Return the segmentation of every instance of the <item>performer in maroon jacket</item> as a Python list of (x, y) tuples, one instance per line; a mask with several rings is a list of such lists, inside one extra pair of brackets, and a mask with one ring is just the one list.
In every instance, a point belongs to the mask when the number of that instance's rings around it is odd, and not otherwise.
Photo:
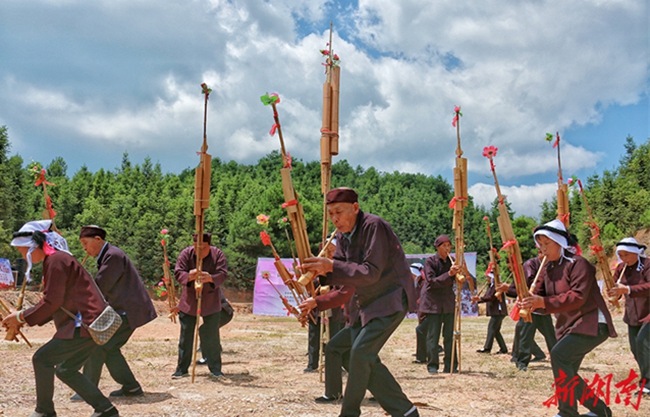
[[(203, 322), (199, 328), (199, 334), (202, 354), (206, 361), (212, 378), (220, 378), (224, 376), (221, 369), (221, 347), (219, 330), (221, 309), (221, 292), (219, 287), (224, 283), (227, 277), (227, 261), (222, 251), (216, 247), (210, 246), (211, 240), (211, 234), (205, 233), (203, 239), (202, 253), (203, 263), (201, 276), (203, 283), (201, 314)], [(171, 377), (175, 379), (188, 376), (188, 370), (191, 363), (192, 355), (194, 331), (196, 323), (197, 301), (194, 281), (197, 277), (195, 246), (189, 246), (180, 253), (175, 266), (175, 278), (184, 287), (179, 304), (179, 317), (181, 328), (179, 342), (179, 353), (176, 371)], [(196, 245), (196, 234), (193, 239)]]
[[(108, 342), (95, 350), (84, 366), (83, 373), (93, 384), (98, 385), (104, 363), (113, 379), (120, 384), (121, 388), (110, 393), (110, 396), (143, 396), (143, 391), (132, 372), (121, 350), (136, 329), (155, 319), (157, 315), (150, 297), (135, 267), (127, 255), (120, 249), (105, 241), (106, 231), (100, 227), (92, 225), (83, 227), (80, 232), (79, 239), (85, 251), (89, 256), (97, 258), (98, 269), (95, 280), (107, 301), (122, 318), (122, 325)], [(79, 395), (75, 394), (71, 400), (82, 400)]]
[(338, 245), (333, 260), (319, 257), (306, 258), (302, 264), (303, 271), (312, 271), (316, 274), (326, 276), (325, 283), (332, 285), (352, 285), (356, 291), (351, 301), (356, 307), (350, 312), (351, 348), (348, 382), (345, 389), (340, 416), (360, 416), (360, 405), (368, 388), (385, 411), (394, 416), (419, 417), (417, 409), (402, 391), (400, 386), (379, 358), (378, 353), (391, 335), (399, 325), (407, 312), (415, 309), (416, 297), (408, 263), (398, 238), (386, 221), (375, 215), (362, 212), (359, 208), (356, 191), (348, 188), (337, 188), (327, 192), (326, 199), (328, 215), (338, 230), (337, 239)]
[[(99, 289), (89, 274), (68, 251), (67, 242), (57, 233), (50, 230), (51, 220), (27, 222), (14, 236), (11, 245), (16, 247), (28, 262), (26, 276), (27, 280), (33, 263), (43, 262), (43, 298), (33, 307), (13, 313), (3, 320), (2, 325), (9, 328), (18, 328), (26, 323), (31, 326), (45, 324), (53, 320), (57, 331), (52, 339), (36, 351), (32, 359), (35, 373), (37, 402), (35, 411), (30, 417), (56, 417), (53, 399), (55, 374), (62, 381), (80, 395), (95, 411), (91, 417), (101, 417), (118, 416), (118, 411), (112, 404), (91, 381), (78, 371), (97, 346), (81, 322), (89, 325), (101, 314), (105, 307), (105, 303)], [(62, 307), (76, 315), (81, 320), (77, 323), (60, 308)]]
[[(534, 237), (542, 252), (547, 258), (544, 279), (538, 283), (533, 294), (518, 303), (521, 308), (532, 310), (541, 308), (556, 315), (556, 334), (558, 341), (551, 351), (551, 362), (556, 383), (556, 393), (559, 405), (559, 417), (578, 417), (577, 402), (582, 398), (585, 382), (577, 373), (585, 356), (609, 337), (616, 337), (611, 316), (599, 289), (595, 276), (595, 267), (584, 258), (572, 253), (577, 242), (574, 236), (569, 234), (561, 221), (554, 220), (535, 229)], [(598, 417), (611, 417), (611, 409), (597, 396), (586, 401), (582, 404)], [(572, 395), (563, 395), (562, 389), (573, 388)]]
[[(453, 265), (453, 261), (449, 254), (452, 248), (450, 238), (446, 235), (441, 235), (434, 242), (437, 253), (425, 260), (425, 280), (421, 292), (420, 298), (419, 313), (426, 315), (423, 324), (426, 329), (427, 363), (428, 372), (433, 375), (439, 372), (439, 366), (438, 345), (442, 331), (443, 338), (444, 356), (443, 360), (445, 373), (450, 373), (452, 352), (455, 303), (454, 285), (456, 273), (460, 270), (458, 266)], [(457, 369), (458, 361), (456, 357), (454, 362)]]
[[(650, 260), (643, 254), (647, 246), (639, 244), (632, 236), (623, 239), (616, 244), (616, 253), (621, 262), (617, 267), (613, 278), (618, 282), (617, 286), (609, 291), (610, 298), (625, 294), (625, 314), (623, 320), (628, 326), (628, 335), (630, 348), (639, 367), (641, 380), (646, 380), (642, 391), (646, 395), (650, 394), (650, 347)], [(625, 266), (625, 273), (621, 275)]]
[(508, 314), (505, 296), (501, 294), (501, 301), (496, 295), (497, 291), (494, 284), (494, 275), (491, 273), (485, 275), (489, 281), (489, 286), (484, 296), (480, 297), (476, 296), (471, 298), (473, 302), (485, 303), (486, 309), (486, 315), (490, 317), (488, 328), (486, 341), (483, 348), (476, 351), (479, 353), (490, 353), (495, 339), (500, 348), (497, 354), (504, 354), (508, 353), (507, 346), (500, 331), (504, 317)]

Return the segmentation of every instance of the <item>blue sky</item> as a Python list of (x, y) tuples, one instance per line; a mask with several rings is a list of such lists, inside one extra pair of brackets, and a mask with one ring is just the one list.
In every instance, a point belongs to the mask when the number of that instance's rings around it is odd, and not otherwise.
[(292, 156), (308, 161), (318, 159), (323, 69), (319, 49), (326, 47), (330, 19), (334, 22), (334, 50), (341, 58), (341, 150), (335, 160), (346, 159), (352, 164), (387, 171), (417, 172), (450, 178), (454, 161), (455, 131), (451, 124), (454, 105), (462, 105), (461, 136), (469, 167), (470, 193), (478, 203), (489, 204), (495, 196), (487, 160), (480, 155), (484, 145), (498, 146), (497, 171), (503, 189), (517, 213), (537, 216), (540, 202), (553, 198), (557, 171), (555, 151), (543, 140), (546, 132), (561, 132), (564, 174), (584, 178), (616, 166), (628, 134), (639, 143), (650, 137), (648, 93), (648, 4), (637, 0), (458, 1), (386, 0), (333, 2), (324, 0), (225, 1), (221, 0), (94, 0), (3, 0), (0, 4), (0, 125), (8, 126), (13, 153), (47, 164), (59, 155), (68, 163), (70, 176), (84, 164), (92, 170), (117, 168), (126, 150), (135, 164), (149, 157), (171, 173), (195, 166), (202, 136), (202, 98), (199, 85), (206, 81), (212, 88), (208, 134), (211, 154), (222, 159), (254, 164), (260, 157), (280, 147), (276, 138), (267, 135), (272, 122), (271, 111), (260, 103), (259, 95), (277, 91), (282, 99), (279, 110), (287, 147)]

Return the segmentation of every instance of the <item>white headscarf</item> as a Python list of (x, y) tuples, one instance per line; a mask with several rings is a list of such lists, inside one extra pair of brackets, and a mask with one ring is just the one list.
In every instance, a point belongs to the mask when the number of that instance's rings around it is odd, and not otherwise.
[(619, 262), (622, 262), (621, 257), (620, 259), (619, 251), (624, 251), (637, 254), (637, 271), (643, 271), (643, 264), (640, 258), (645, 256), (644, 250), (646, 249), (646, 246), (638, 243), (635, 238), (631, 237), (626, 237), (628, 238), (623, 238), (620, 242), (616, 243), (616, 254)]
[(45, 236), (45, 240), (43, 248), (47, 255), (51, 254), (54, 249), (62, 251), (70, 254), (66, 240), (56, 232), (50, 230), (52, 224), (51, 220), (30, 221), (22, 226), (18, 232), (13, 235), (20, 235), (11, 240), (11, 246), (18, 247), (28, 247), (29, 249), (26, 256), (28, 265), (25, 274), (26, 280), (31, 282), (30, 272), (33, 264), (31, 255), (34, 250), (39, 248), (39, 244), (33, 239), (34, 232), (42, 232)]
[(573, 263), (575, 259), (565, 256), (565, 250), (566, 250), (573, 254), (577, 251), (575, 248), (569, 244), (568, 238), (569, 234), (564, 224), (559, 219), (555, 219), (535, 229), (534, 234), (535, 243), (538, 244), (537, 240), (538, 236), (545, 236), (557, 243), (561, 248), (561, 255), (560, 262), (563, 257)]

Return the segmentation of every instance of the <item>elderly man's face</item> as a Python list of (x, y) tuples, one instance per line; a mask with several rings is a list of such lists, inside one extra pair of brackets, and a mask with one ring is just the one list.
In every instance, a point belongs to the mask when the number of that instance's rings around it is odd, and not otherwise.
[(445, 259), (449, 254), (451, 252), (452, 246), (450, 242), (445, 242), (441, 244), (435, 249), (438, 251), (439, 256)]
[(328, 204), (327, 207), (328, 215), (335, 226), (341, 233), (350, 233), (354, 228), (359, 210), (359, 206), (358, 203), (348, 203), (339, 202)]
[[(210, 251), (210, 244), (209, 244), (206, 242), (202, 242), (201, 247), (201, 259), (203, 259), (209, 255)], [(199, 243), (195, 242), (193, 243), (193, 245), (196, 252), (198, 244)]]
[(83, 237), (79, 239), (82, 246), (84, 250), (89, 256), (93, 257), (97, 257), (101, 251), (105, 241), (98, 236), (92, 237)]

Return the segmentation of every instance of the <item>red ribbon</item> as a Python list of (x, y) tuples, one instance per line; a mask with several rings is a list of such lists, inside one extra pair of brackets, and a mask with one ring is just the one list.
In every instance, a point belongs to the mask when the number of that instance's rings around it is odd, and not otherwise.
[(570, 215), (570, 211), (569, 213), (565, 213), (564, 215), (560, 216), (559, 220), (563, 223), (565, 224), (568, 223)]
[(297, 198), (293, 200), (289, 201), (282, 204), (282, 208), (286, 208), (290, 206), (294, 206), (298, 204)]
[(494, 252), (497, 258), (497, 259), (501, 259), (497, 249), (495, 248), (490, 249)]
[(292, 167), (292, 159), (290, 153), (287, 153), (287, 154), (283, 168), (287, 168), (291, 169)]
[(591, 255), (595, 255), (595, 254), (604, 250), (603, 246), (591, 245), (588, 247), (592, 250)]
[(323, 134), (327, 134), (326, 135), (339, 137), (339, 134), (333, 131), (326, 129), (323, 128), (319, 131)]
[(589, 239), (592, 240), (593, 240), (599, 237), (600, 233), (599, 229), (596, 223), (594, 222), (585, 222), (584, 224), (588, 225), (591, 229), (595, 229), (596, 230), (596, 234)]
[(467, 201), (467, 198), (457, 197), (455, 195), (449, 203), (449, 208), (454, 209), (456, 205), (456, 202), (461, 201)]
[(34, 185), (37, 186), (41, 185), (43, 183), (46, 185), (54, 186), (56, 185), (50, 182), (45, 179), (46, 170), (44, 169), (42, 169), (40, 174), (40, 178), (36, 181)]
[(272, 245), (271, 244), (271, 239), (267, 232), (265, 231), (261, 231), (260, 234), (261, 239), (263, 244), (266, 246)]
[(270, 135), (273, 136), (275, 135), (276, 131), (279, 128), (279, 124), (275, 123), (271, 128), (269, 132)]
[(517, 241), (515, 238), (504, 243), (501, 249), (502, 250), (504, 250), (510, 246), (511, 246), (517, 243)]
[(457, 113), (454, 117), (454, 118), (452, 122), (452, 126), (455, 127), (456, 127), (457, 123), (459, 119), (459, 117)]
[(50, 197), (51, 196), (47, 196), (46, 201), (46, 208), (49, 214), (50, 218), (50, 219), (54, 219), (54, 217), (58, 214), (53, 210), (52, 203)]

